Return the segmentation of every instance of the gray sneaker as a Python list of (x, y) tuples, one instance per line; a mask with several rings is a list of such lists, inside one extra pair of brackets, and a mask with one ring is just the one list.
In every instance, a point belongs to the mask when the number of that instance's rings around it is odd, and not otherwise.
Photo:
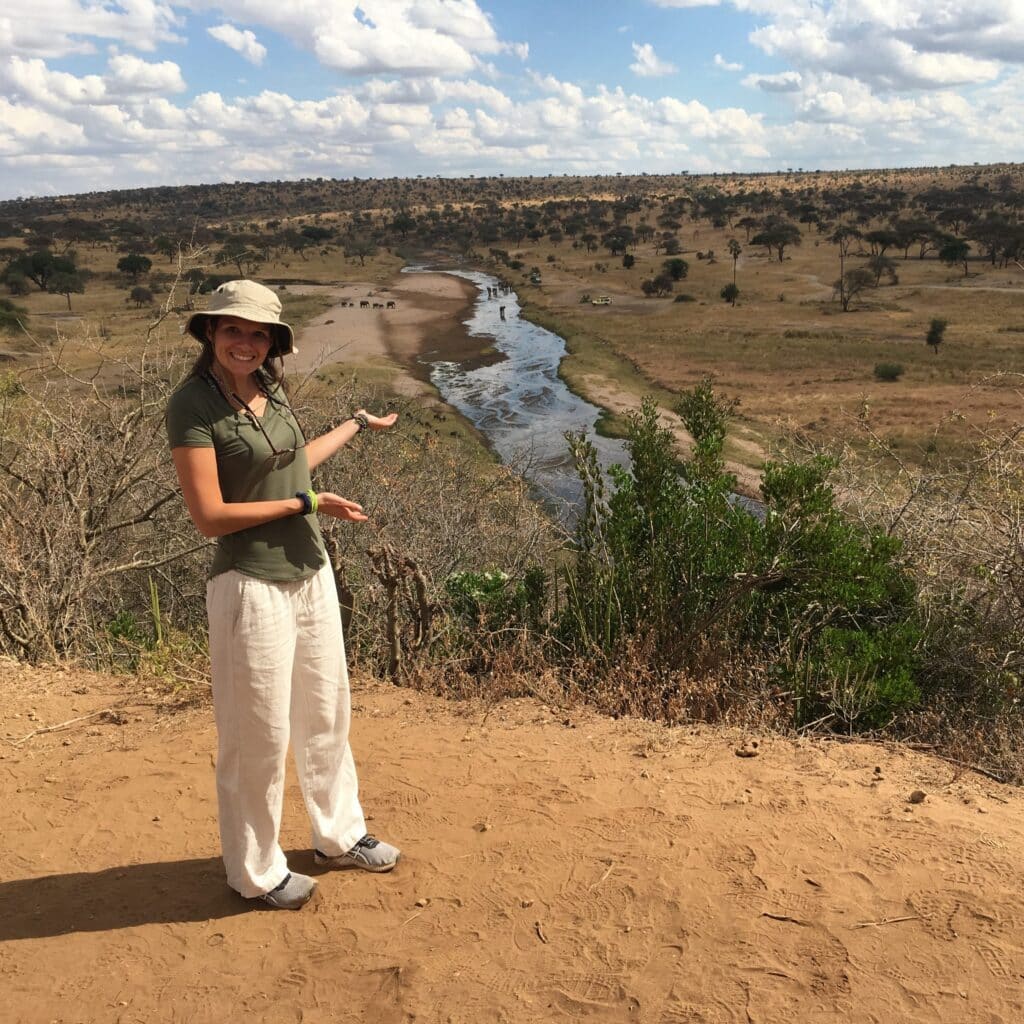
[(314, 851), (314, 861), (317, 866), (333, 869), (354, 867), (377, 873), (389, 872), (395, 867), (401, 855), (397, 848), (370, 835), (365, 835), (348, 852), (335, 856), (328, 856), (318, 850)]
[(318, 884), (311, 877), (294, 872), (290, 872), (280, 884), (269, 892), (262, 894), (259, 898), (275, 909), (299, 910), (314, 896)]

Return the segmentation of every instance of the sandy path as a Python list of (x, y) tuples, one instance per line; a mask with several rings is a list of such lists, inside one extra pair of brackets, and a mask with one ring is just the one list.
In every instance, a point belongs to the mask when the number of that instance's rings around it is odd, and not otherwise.
[[(0, 664), (0, 786), (4, 824), (0, 840), (0, 956), (5, 1022), (121, 1022), (432, 1022), (454, 1024), (572, 1020), (658, 1024), (781, 1024), (787, 1022), (1014, 1024), (1024, 1018), (1024, 796), (923, 755), (860, 745), (765, 739), (754, 759), (736, 757), (740, 736), (711, 729), (673, 729), (551, 710), (534, 701), (512, 701), (494, 708), (448, 703), (397, 688), (356, 682), (354, 744), (370, 826), (403, 847), (407, 858), (392, 875), (330, 874), (321, 877), (319, 901), (298, 914), (255, 910), (225, 889), (218, 857), (213, 770), (214, 732), (206, 710), (158, 720), (148, 708), (125, 707), (123, 723), (102, 717), (13, 746), (28, 731), (122, 701), (118, 682), (103, 677), (39, 672)], [(313, 869), (300, 798), (290, 783), (283, 840), (295, 868)], [(915, 788), (928, 793), (922, 804), (907, 803)]]

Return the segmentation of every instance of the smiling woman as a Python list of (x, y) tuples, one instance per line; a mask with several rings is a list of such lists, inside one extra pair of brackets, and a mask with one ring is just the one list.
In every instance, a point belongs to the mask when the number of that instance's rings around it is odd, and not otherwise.
[(228, 884), (246, 898), (260, 898), (275, 908), (298, 909), (315, 894), (315, 880), (290, 871), (279, 842), (286, 756), (290, 738), (312, 829), (316, 864), (325, 868), (354, 866), (379, 873), (394, 868), (400, 851), (368, 835), (358, 798), (356, 772), (348, 741), (350, 694), (336, 586), (315, 515), (319, 512), (350, 523), (368, 520), (359, 504), (334, 494), (313, 491), (310, 471), (366, 429), (383, 430), (395, 424), (396, 414), (378, 417), (361, 410), (325, 434), (308, 442), (291, 410), (282, 386), (281, 358), (295, 351), (293, 329), (281, 320), (278, 295), (258, 283), (244, 280), (224, 283), (212, 294), (208, 310), (192, 314), (185, 328), (203, 347), (189, 376), (168, 402), (167, 424), (174, 463), (189, 512), (200, 533), (218, 540), (207, 589), (212, 687), (219, 740), (217, 778), (221, 838)]

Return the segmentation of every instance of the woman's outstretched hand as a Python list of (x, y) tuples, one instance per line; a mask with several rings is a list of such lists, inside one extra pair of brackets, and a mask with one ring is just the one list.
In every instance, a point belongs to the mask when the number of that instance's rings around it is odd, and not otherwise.
[(317, 496), (318, 512), (341, 520), (353, 522), (362, 522), (367, 521), (369, 517), (362, 512), (362, 506), (355, 502), (330, 492), (320, 492)]
[(396, 412), (392, 412), (382, 417), (375, 416), (371, 414), (364, 409), (358, 409), (355, 414), (363, 414), (366, 418), (368, 427), (373, 430), (377, 431), (389, 428), (397, 421), (398, 415)]

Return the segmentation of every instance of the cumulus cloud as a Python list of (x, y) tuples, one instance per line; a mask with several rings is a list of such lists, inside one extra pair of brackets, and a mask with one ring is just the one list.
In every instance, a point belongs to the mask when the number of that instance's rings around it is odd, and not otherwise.
[(790, 71), (774, 74), (751, 74), (742, 79), (742, 84), (749, 87), (758, 88), (767, 92), (787, 93), (799, 91), (802, 81), (802, 77), (799, 72)]
[(258, 42), (254, 33), (250, 30), (240, 30), (232, 25), (226, 23), (206, 29), (208, 34), (238, 53), (246, 60), (255, 65), (261, 65), (267, 53), (266, 48)]
[(87, 0), (45, 0), (41, 3), (21, 5), (16, 15), (0, 16), (0, 52), (48, 58), (96, 52), (95, 39), (117, 43), (144, 51), (153, 51), (159, 43), (185, 41), (177, 30), (183, 22), (171, 4), (154, 0), (126, 0), (121, 4), (91, 2)]
[(632, 46), (633, 52), (636, 59), (634, 63), (630, 65), (630, 70), (635, 74), (641, 77), (657, 77), (672, 74), (677, 71), (676, 66), (669, 62), (661, 60), (656, 54), (652, 44), (638, 44), (634, 42)]
[(369, 102), (408, 103), (434, 104), (455, 100), (467, 100), (500, 112), (511, 108), (512, 100), (498, 89), (471, 79), (463, 80), (444, 79), (434, 76), (429, 78), (371, 79), (358, 89), (358, 95)]
[[(500, 41), (488, 15), (480, 8), (476, 0), (360, 0), (356, 3), (336, 0), (328, 7), (305, 0), (221, 0), (216, 8), (236, 23), (263, 26), (283, 35), (311, 53), (325, 66), (352, 74), (395, 73), (421, 75), (437, 74), (453, 75), (470, 73), (485, 57), (509, 51), (524, 61), (529, 53), (526, 44)], [(190, 0), (193, 7), (213, 6), (205, 0)]]
[(743, 63), (738, 63), (728, 62), (721, 54), (715, 53), (713, 60), (714, 66), (726, 71), (733, 72), (738, 72), (743, 70)]
[(130, 55), (116, 55), (111, 57), (108, 63), (110, 75), (107, 81), (108, 90), (113, 93), (175, 93), (184, 91), (186, 87), (180, 68), (176, 63), (169, 61), (149, 63)]
[[(528, 45), (501, 38), (479, 0), (274, 0), (102, 0), (42, 0), (41, 8), (0, 19), (0, 194), (82, 189), (245, 177), (280, 178), (348, 174), (605, 172), (611, 170), (758, 170), (783, 166), (832, 167), (1024, 159), (1024, 67), (1024, 41), (1024, 3), (1019, 0), (900, 0), (720, 0), (754, 17), (753, 44), (773, 58), (771, 73), (747, 73), (741, 82), (772, 97), (770, 115), (701, 103), (680, 76), (656, 98), (522, 68)], [(215, 13), (211, 35), (254, 61), (271, 32), (342, 73), (332, 96), (298, 99), (276, 89), (238, 96), (215, 90), (184, 100), (188, 50), (151, 52), (189, 30), (185, 15)], [(649, 76), (674, 70), (648, 44), (633, 43), (634, 73)], [(70, 74), (60, 57), (106, 49), (112, 56), (86, 64), (91, 74)], [(744, 68), (709, 49), (705, 60), (722, 71), (741, 72)], [(662, 7), (697, 7), (697, 0), (654, 0)]]
[(750, 41), (768, 54), (791, 64), (795, 70), (838, 73), (863, 80), (878, 90), (943, 89), (952, 85), (991, 82), (998, 76), (999, 63), (1024, 64), (1024, 4), (1017, 0), (973, 0), (969, 3), (929, 0), (760, 0), (652, 0), (658, 7), (678, 9), (724, 5), (755, 16), (763, 22), (749, 36)]

